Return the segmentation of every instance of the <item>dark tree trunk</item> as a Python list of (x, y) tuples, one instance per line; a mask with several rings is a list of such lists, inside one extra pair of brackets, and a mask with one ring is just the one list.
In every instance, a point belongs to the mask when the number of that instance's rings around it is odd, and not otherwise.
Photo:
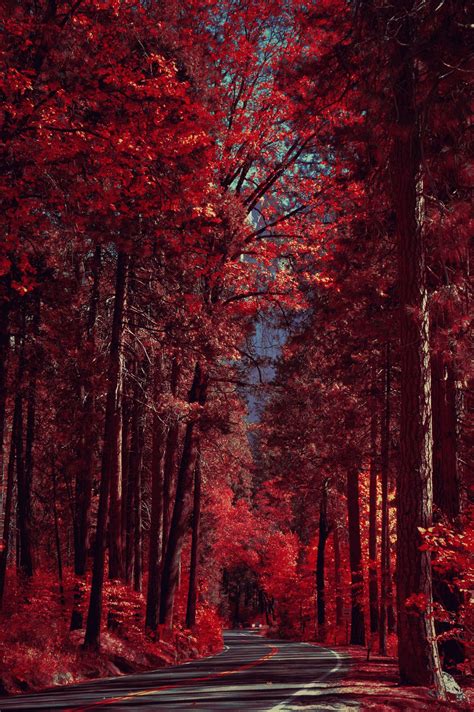
[[(161, 587), (161, 570), (161, 546), (163, 522), (163, 443), (164, 437), (162, 421), (158, 414), (154, 413), (152, 428), (152, 487), (151, 518), (149, 536), (148, 579), (146, 612), (145, 619), (145, 626), (148, 631), (155, 632), (157, 628), (159, 615), (159, 606)], [(155, 386), (155, 404), (159, 391), (159, 384)], [(161, 377), (161, 369), (157, 368), (157, 377)]]
[(2, 547), (0, 551), (0, 610), (2, 606), (6, 580), (6, 574), (9, 551), (13, 496), (14, 482), (14, 475), (16, 451), (17, 434), (20, 412), (19, 407), (21, 402), (17, 395), (14, 408), (9, 458), (7, 470), (7, 482), (3, 514), (4, 516), (2, 538)]
[(433, 612), (431, 561), (429, 552), (420, 550), (422, 542), (419, 528), (428, 528), (432, 522), (432, 436), (428, 309), (425, 268), (423, 179), (420, 166), (421, 158), (420, 124), (416, 106), (416, 83), (413, 56), (413, 0), (405, 0), (400, 9), (400, 21), (393, 58), (394, 97), (397, 123), (390, 162), (393, 200), (396, 217), (399, 261), (398, 278), (400, 309), (401, 383), (400, 460), (397, 495), (397, 583), (398, 653), (401, 681), (406, 684), (429, 685), (434, 683), (440, 695), (445, 696), (435, 635)]
[[(74, 600), (70, 626), (71, 630), (83, 628), (83, 605), (87, 559), (89, 548), (90, 526), (90, 514), (92, 495), (94, 452), (96, 438), (94, 429), (95, 401), (93, 390), (86, 377), (81, 387), (81, 431), (78, 456), (78, 465), (76, 471), (74, 507), (74, 572), (79, 581), (75, 584), (74, 595)], [(95, 251), (92, 269), (93, 279), (87, 323), (87, 338), (86, 347), (92, 360), (94, 352), (94, 333), (97, 316), (100, 288), (101, 258), (101, 249), (98, 245)]]
[(364, 585), (362, 567), (362, 557), (360, 527), (359, 484), (359, 470), (355, 467), (350, 467), (347, 474), (347, 496), (350, 564), (351, 568), (351, 630), (350, 643), (356, 645), (365, 645), (365, 622), (363, 606), (363, 591)]
[(460, 514), (459, 482), (457, 460), (457, 435), (456, 388), (453, 364), (449, 362), (445, 363), (442, 355), (434, 352), (431, 357), (432, 379), (432, 413), (433, 435), (433, 492), (434, 502), (438, 509), (452, 522)]
[[(123, 535), (123, 466), (124, 462), (123, 451), (123, 414), (124, 370), (124, 357), (123, 344), (120, 342), (119, 355), (119, 370), (115, 400), (115, 410), (113, 424), (113, 434), (111, 452), (110, 496), (109, 519), (109, 579), (125, 579), (124, 565), (125, 541)], [(124, 289), (122, 316), (122, 322), (126, 322), (126, 310), (128, 285), (132, 268), (129, 261), (127, 266)], [(122, 335), (125, 327), (122, 323)]]
[(17, 525), (16, 540), (16, 567), (20, 571), (22, 554), (21, 551), (24, 532), (25, 509), (23, 497), (23, 493), (25, 488), (24, 479), (24, 462), (23, 439), (23, 399), (21, 389), (17, 394), (15, 401), (15, 408), (18, 408), (18, 421), (15, 440), (16, 484)]
[(370, 427), (370, 470), (369, 475), (370, 479), (369, 486), (369, 602), (370, 630), (372, 634), (377, 633), (379, 624), (378, 578), (377, 565), (377, 414), (375, 397), (376, 383), (376, 370), (374, 365), (372, 373), (372, 397), (370, 402), (371, 406)]
[(141, 518), (141, 484), (143, 460), (144, 434), (144, 417), (139, 398), (139, 386), (136, 381), (134, 392), (134, 400), (132, 409), (130, 451), (128, 471), (127, 498), (126, 506), (127, 510), (126, 553), (126, 575), (128, 581), (133, 581), (134, 589), (139, 592), (141, 591), (142, 579), (141, 529), (142, 525)]
[(19, 357), (17, 392), (15, 398), (15, 408), (18, 420), (15, 435), (15, 452), (17, 487), (17, 521), (16, 560), (17, 568), (29, 577), (33, 572), (33, 564), (31, 556), (29, 519), (30, 511), (30, 504), (29, 491), (26, 480), (25, 469), (23, 434), (24, 426), (23, 420), (24, 416), (24, 399), (23, 394), (26, 359), (25, 349), (26, 345), (26, 305), (22, 304), (22, 330)]
[[(180, 558), (184, 538), (188, 524), (192, 506), (192, 484), (199, 443), (198, 426), (196, 420), (191, 420), (186, 427), (184, 438), (182, 454), (177, 479), (176, 495), (162, 574), (162, 587), (160, 609), (160, 623), (171, 625), (171, 617), (176, 587), (178, 582)], [(207, 375), (197, 362), (189, 398), (190, 403), (199, 403), (202, 407), (206, 402), (207, 381)]]
[(379, 636), (379, 652), (383, 655), (387, 655), (387, 629), (393, 633), (394, 616), (392, 598), (389, 527), (389, 477), (390, 455), (391, 402), (391, 377), (390, 346), (387, 342), (385, 349), (385, 354), (383, 392), (383, 400), (381, 424), (381, 560), (381, 584), (380, 607)]
[(74, 574), (81, 580), (76, 583), (74, 593), (74, 602), (71, 617), (70, 629), (74, 630), (83, 628), (83, 604), (87, 558), (89, 547), (89, 533), (93, 470), (93, 451), (94, 439), (91, 432), (88, 438), (85, 431), (91, 430), (94, 416), (94, 399), (91, 393), (85, 395), (82, 417), (83, 421), (79, 450), (79, 460), (76, 472), (74, 507)]
[(341, 568), (341, 558), (339, 534), (338, 528), (336, 523), (333, 531), (334, 559), (335, 592), (336, 614), (336, 627), (341, 627), (343, 623), (343, 609), (344, 605), (342, 591)]
[(123, 355), (120, 353), (120, 362), (117, 389), (115, 397), (115, 411), (113, 417), (111, 450), (110, 457), (110, 497), (109, 520), (109, 579), (124, 579), (124, 551), (122, 535), (122, 417), (123, 364)]
[(326, 543), (330, 533), (330, 528), (328, 518), (328, 493), (329, 481), (324, 479), (322, 486), (319, 515), (319, 533), (317, 553), (316, 578), (317, 600), (317, 609), (318, 639), (322, 641), (325, 640), (326, 632), (325, 628), (326, 624), (325, 585), (325, 555)]
[[(177, 451), (178, 447), (179, 429), (178, 419), (174, 419), (168, 429), (166, 441), (164, 460), (163, 505), (163, 526), (162, 549), (162, 564), (164, 564), (165, 555), (171, 517), (171, 508), (173, 485), (175, 477)], [(176, 397), (177, 393), (180, 369), (179, 363), (176, 357), (172, 359), (170, 385), (171, 394)]]
[(110, 351), (103, 448), (102, 455), (101, 476), (95, 544), (93, 572), (89, 606), (84, 647), (88, 649), (98, 649), (100, 645), (100, 632), (102, 613), (102, 597), (106, 538), (110, 483), (116, 450), (117, 427), (118, 395), (121, 376), (121, 347), (126, 288), (128, 257), (123, 253), (119, 253), (117, 265), (115, 294)]
[(135, 522), (134, 505), (135, 473), (140, 460), (135, 458), (135, 449), (138, 449), (139, 407), (134, 397), (134, 401), (131, 405), (131, 412), (128, 430), (128, 440), (126, 470), (127, 471), (124, 508), (125, 516), (125, 581), (130, 584), (133, 580), (134, 550), (134, 528)]
[(26, 413), (26, 428), (24, 458), (22, 454), (23, 446), (21, 435), (18, 435), (17, 446), (17, 474), (18, 500), (17, 504), (20, 547), (19, 560), (19, 567), (22, 573), (29, 578), (33, 577), (34, 569), (32, 546), (31, 497), (32, 473), (32, 449), (34, 436), (35, 404), (36, 399), (35, 395), (36, 385), (34, 381), (30, 380), (28, 391)]
[[(4, 465), (4, 446), (5, 430), (6, 408), (7, 386), (7, 375), (9, 347), (9, 320), (10, 304), (7, 300), (0, 304), (0, 476), (3, 477)], [(2, 506), (4, 507), (5, 503), (2, 498)], [(3, 495), (3, 479), (2, 481), (2, 497)]]
[(143, 564), (142, 537), (142, 488), (143, 470), (145, 419), (145, 414), (141, 412), (140, 405), (138, 398), (138, 386), (137, 393), (136, 404), (137, 412), (136, 427), (133, 446), (133, 459), (131, 465), (131, 473), (133, 469), (133, 499), (134, 505), (133, 509), (134, 513), (133, 520), (133, 587), (136, 592), (142, 592)]
[[(23, 449), (22, 436), (18, 435), (17, 451), (18, 521), (20, 544), (19, 566), (22, 573), (29, 578), (33, 577), (34, 569), (32, 542), (32, 525), (31, 496), (33, 473), (33, 448), (35, 432), (36, 404), (36, 386), (38, 365), (37, 361), (39, 357), (35, 343), (39, 327), (40, 313), (40, 303), (39, 294), (34, 294), (32, 300), (33, 314), (31, 328), (31, 345), (28, 356), (30, 364), (30, 369), (26, 403), (26, 426), (24, 450), (24, 457), (22, 453)], [(25, 352), (22, 348), (22, 354), (20, 358), (26, 358)], [(24, 337), (26, 341), (26, 322)], [(20, 422), (20, 430), (22, 430), (22, 423)]]
[(56, 553), (58, 572), (58, 579), (61, 605), (65, 604), (63, 573), (63, 568), (61, 546), (59, 527), (59, 520), (57, 508), (57, 488), (56, 465), (54, 456), (53, 454), (51, 467), (53, 490), (53, 511), (54, 523), (55, 539)]
[(121, 460), (122, 482), (122, 498), (121, 521), (121, 531), (123, 550), (123, 575), (125, 583), (129, 583), (131, 579), (128, 564), (128, 534), (129, 530), (128, 513), (129, 506), (128, 502), (130, 486), (130, 461), (131, 441), (130, 424), (131, 426), (130, 407), (130, 400), (124, 393), (122, 399), (122, 445)]
[(198, 452), (195, 469), (194, 478), (194, 499), (193, 512), (192, 533), (191, 554), (188, 597), (187, 599), (186, 622), (187, 628), (191, 629), (195, 626), (196, 622), (197, 586), (200, 546), (200, 528), (201, 506), (201, 468), (200, 455)]

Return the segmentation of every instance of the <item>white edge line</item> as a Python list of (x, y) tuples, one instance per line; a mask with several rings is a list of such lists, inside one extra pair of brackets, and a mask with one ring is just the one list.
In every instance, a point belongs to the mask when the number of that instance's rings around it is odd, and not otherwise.
[[(329, 648), (320, 648), (323, 650), (327, 650), (335, 656), (337, 661), (336, 665), (329, 671), (317, 679), (300, 687), (301, 688), (277, 705), (271, 708), (268, 712), (282, 712), (287, 705), (291, 704), (292, 698), (303, 695), (307, 689), (311, 689), (339, 670), (341, 666), (343, 658), (335, 651)], [(302, 645), (306, 645), (310, 647), (317, 647), (307, 643), (302, 643)]]

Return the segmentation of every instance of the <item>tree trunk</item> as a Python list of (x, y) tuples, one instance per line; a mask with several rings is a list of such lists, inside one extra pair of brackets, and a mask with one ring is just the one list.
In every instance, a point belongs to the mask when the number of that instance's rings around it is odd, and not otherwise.
[[(174, 418), (168, 429), (166, 441), (164, 460), (163, 505), (163, 526), (162, 549), (162, 566), (164, 563), (165, 555), (171, 517), (171, 506), (173, 485), (176, 466), (176, 460), (179, 432), (179, 424), (177, 419)], [(176, 357), (172, 359), (170, 385), (171, 394), (176, 397), (177, 393), (180, 369), (179, 363)]]
[(333, 536), (334, 554), (334, 573), (335, 581), (336, 625), (337, 628), (341, 627), (343, 623), (343, 610), (344, 604), (342, 592), (341, 569), (341, 558), (339, 534), (337, 524), (335, 524)]
[(5, 429), (6, 409), (7, 387), (7, 377), (9, 344), (9, 318), (10, 304), (7, 300), (0, 304), (0, 478), (2, 489), (2, 507), (4, 511), (5, 504), (3, 488), (4, 466), (4, 449)]
[(87, 558), (89, 543), (90, 512), (92, 496), (93, 462), (93, 453), (94, 439), (91, 431), (94, 415), (94, 399), (92, 393), (84, 394), (84, 400), (82, 416), (82, 430), (79, 447), (79, 458), (76, 474), (74, 502), (74, 573), (79, 580), (75, 583), (73, 609), (71, 615), (70, 629), (74, 630), (83, 628), (83, 604)]
[(318, 639), (324, 642), (326, 633), (325, 627), (326, 623), (325, 598), (325, 552), (326, 544), (330, 531), (328, 519), (328, 492), (329, 480), (324, 479), (322, 486), (319, 515), (319, 533), (317, 553), (316, 578), (317, 600), (317, 609)]
[(370, 468), (369, 475), (370, 479), (369, 486), (369, 599), (370, 631), (373, 635), (378, 632), (379, 620), (378, 583), (377, 560), (377, 414), (375, 397), (376, 383), (376, 370), (374, 365), (372, 371), (372, 396), (370, 400), (371, 409), (370, 422)]
[(53, 512), (55, 539), (56, 553), (58, 572), (58, 579), (61, 605), (65, 605), (62, 557), (59, 524), (59, 519), (57, 509), (57, 489), (56, 466), (54, 454), (53, 453), (51, 465), (53, 492)]
[[(78, 456), (78, 465), (76, 472), (74, 506), (74, 572), (79, 581), (75, 584), (73, 607), (70, 626), (70, 630), (83, 629), (83, 603), (85, 587), (85, 579), (90, 532), (90, 514), (92, 495), (94, 452), (96, 441), (95, 431), (93, 426), (95, 413), (95, 397), (92, 386), (87, 383), (87, 373), (81, 385), (81, 431)], [(86, 347), (92, 360), (95, 348), (94, 333), (96, 321), (100, 291), (101, 249), (98, 245), (95, 251), (92, 269), (93, 280), (87, 322), (87, 343)]]
[(113, 416), (112, 435), (110, 459), (110, 498), (109, 521), (109, 579), (124, 579), (124, 549), (122, 535), (122, 466), (123, 462), (122, 455), (122, 402), (123, 380), (123, 353), (121, 352), (119, 358), (119, 370), (117, 388), (115, 398), (115, 411)]
[[(17, 536), (16, 561), (18, 570), (29, 579), (33, 574), (33, 564), (31, 546), (31, 513), (30, 490), (25, 463), (24, 438), (24, 404), (23, 385), (26, 363), (26, 304), (22, 304), (22, 331), (18, 371), (19, 373), (17, 391), (15, 399), (15, 408), (18, 418), (15, 436), (17, 491)], [(31, 400), (31, 390), (28, 388), (27, 413), (31, 416), (30, 404)], [(28, 421), (30, 440), (31, 445), (31, 420)]]
[[(145, 628), (153, 633), (157, 629), (159, 614), (159, 606), (161, 587), (161, 570), (161, 547), (163, 523), (163, 441), (164, 437), (162, 421), (155, 411), (152, 426), (152, 488), (151, 517), (149, 537), (148, 583), (145, 622)], [(155, 408), (159, 392), (159, 384), (155, 383)], [(156, 379), (161, 378), (161, 369), (157, 367)]]
[(379, 652), (383, 655), (387, 655), (387, 627), (390, 631), (390, 622), (394, 617), (392, 601), (389, 526), (389, 473), (390, 457), (391, 397), (391, 378), (390, 345), (387, 341), (385, 349), (384, 377), (383, 388), (383, 400), (381, 430), (381, 553), (381, 584), (380, 607), (379, 636)]
[(456, 388), (453, 363), (444, 363), (443, 354), (433, 353), (431, 357), (431, 364), (433, 444), (433, 494), (434, 502), (438, 509), (452, 522), (460, 513), (459, 485), (457, 459), (457, 433)]
[(127, 510), (126, 553), (126, 576), (128, 581), (133, 581), (134, 589), (140, 593), (142, 584), (141, 525), (141, 486), (143, 459), (144, 434), (144, 416), (139, 398), (139, 385), (136, 381), (134, 391), (134, 401), (132, 407), (130, 453), (128, 471), (127, 499), (126, 506)]
[(198, 452), (195, 469), (194, 478), (194, 498), (192, 532), (191, 556), (186, 616), (186, 627), (191, 629), (195, 626), (196, 622), (197, 586), (197, 575), (199, 563), (200, 543), (200, 528), (201, 506), (201, 472), (200, 453)]
[(397, 123), (390, 162), (393, 199), (396, 217), (399, 261), (398, 278), (400, 310), (401, 382), (400, 446), (397, 500), (397, 602), (400, 676), (403, 684), (428, 685), (434, 683), (440, 695), (445, 696), (435, 635), (433, 612), (431, 561), (429, 552), (419, 550), (422, 543), (419, 529), (432, 526), (432, 438), (428, 311), (425, 272), (425, 252), (423, 231), (424, 211), (423, 183), (420, 165), (421, 155), (420, 124), (417, 114), (412, 22), (413, 0), (406, 0), (400, 9), (401, 17), (393, 60), (394, 94)]
[[(177, 480), (176, 494), (162, 575), (162, 587), (160, 609), (160, 623), (171, 625), (171, 616), (176, 588), (178, 580), (180, 558), (183, 542), (191, 511), (192, 503), (192, 483), (199, 442), (198, 427), (197, 421), (193, 419), (186, 426), (181, 459)], [(189, 403), (199, 403), (202, 407), (206, 402), (207, 381), (207, 375), (197, 362), (189, 398)]]
[(126, 486), (124, 494), (125, 500), (124, 505), (125, 531), (124, 536), (125, 548), (124, 552), (125, 560), (124, 564), (125, 570), (125, 581), (130, 584), (133, 580), (134, 552), (133, 541), (134, 543), (134, 507), (135, 471), (139, 461), (135, 459), (135, 454), (134, 450), (138, 448), (137, 440), (139, 415), (138, 406), (138, 402), (135, 402), (135, 392), (133, 398), (133, 403), (130, 404), (131, 413), (128, 428), (128, 440), (126, 470), (127, 474), (126, 481)]
[(128, 532), (129, 528), (128, 519), (128, 504), (130, 485), (130, 462), (131, 440), (130, 426), (131, 422), (130, 405), (130, 398), (124, 394), (122, 396), (122, 441), (121, 462), (122, 480), (122, 498), (121, 521), (121, 534), (123, 550), (123, 579), (127, 584), (131, 580), (127, 557), (128, 553)]
[[(23, 437), (18, 433), (17, 450), (18, 523), (20, 542), (19, 565), (21, 572), (28, 578), (32, 578), (34, 571), (32, 544), (32, 524), (31, 495), (33, 472), (33, 448), (35, 432), (37, 364), (38, 355), (35, 342), (38, 332), (40, 316), (40, 300), (38, 294), (34, 294), (32, 298), (33, 313), (31, 329), (31, 346), (28, 356), (30, 368), (26, 407), (26, 428), (24, 450), (23, 456)], [(21, 359), (26, 359), (26, 354), (22, 347)], [(24, 337), (26, 341), (26, 322), (24, 322)], [(20, 420), (19, 431), (22, 431), (22, 414)]]
[(138, 398), (138, 385), (137, 387), (136, 407), (137, 409), (136, 429), (134, 437), (133, 450), (133, 459), (131, 465), (131, 474), (133, 472), (133, 499), (134, 505), (133, 509), (134, 513), (133, 522), (133, 587), (135, 591), (141, 593), (142, 589), (143, 567), (142, 534), (142, 490), (145, 423), (145, 413), (141, 411), (141, 407)]
[(14, 481), (14, 475), (16, 451), (17, 434), (20, 412), (19, 407), (21, 400), (17, 397), (15, 400), (10, 447), (9, 459), (7, 470), (7, 483), (3, 513), (4, 517), (2, 537), (2, 546), (0, 550), (0, 610), (3, 604), (3, 598), (5, 589), (7, 565), (8, 561), (12, 512)]
[(96, 532), (92, 581), (84, 647), (88, 649), (98, 649), (100, 645), (100, 632), (102, 612), (102, 597), (107, 523), (110, 485), (112, 474), (111, 469), (115, 466), (116, 450), (118, 397), (121, 375), (121, 361), (123, 321), (123, 315), (125, 302), (128, 256), (123, 253), (119, 253), (117, 262), (116, 281), (112, 330), (109, 358), (109, 366), (101, 472), (101, 477)]
[(356, 645), (365, 645), (365, 622), (363, 606), (363, 593), (364, 585), (362, 567), (362, 557), (360, 527), (359, 484), (359, 472), (357, 467), (350, 467), (347, 474), (347, 496), (350, 564), (351, 568), (351, 632), (350, 643)]

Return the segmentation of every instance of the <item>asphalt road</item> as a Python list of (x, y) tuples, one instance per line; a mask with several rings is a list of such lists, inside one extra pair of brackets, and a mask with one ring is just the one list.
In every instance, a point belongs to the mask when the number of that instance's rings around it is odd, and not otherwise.
[(252, 631), (227, 631), (225, 635), (225, 650), (219, 655), (151, 672), (104, 679), (56, 688), (41, 693), (0, 699), (0, 710), (50, 710), (99, 712), (106, 709), (127, 711), (134, 710), (191, 710), (223, 711), (227, 710), (281, 712), (288, 710), (346, 710), (355, 706), (339, 703), (336, 685), (347, 667), (348, 660), (334, 651), (306, 644), (266, 639)]

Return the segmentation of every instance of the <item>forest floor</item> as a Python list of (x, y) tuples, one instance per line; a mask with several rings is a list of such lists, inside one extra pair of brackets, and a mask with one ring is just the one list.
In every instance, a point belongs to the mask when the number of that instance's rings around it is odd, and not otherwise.
[[(56, 583), (48, 572), (38, 573), (26, 592), (13, 577), (9, 581), (8, 594), (1, 612), (8, 624), (0, 627), (0, 696), (35, 691), (59, 685), (65, 685), (98, 678), (116, 676), (169, 666), (215, 654), (222, 650), (223, 644), (220, 620), (211, 607), (201, 607), (198, 623), (193, 632), (177, 626), (172, 633), (163, 627), (155, 640), (143, 631), (145, 601), (143, 597), (116, 585), (108, 591), (109, 598), (116, 601), (116, 612), (121, 618), (115, 630), (108, 630), (104, 622), (101, 638), (101, 652), (85, 652), (82, 647), (84, 630), (70, 631), (73, 583), (72, 572), (65, 571), (66, 605), (58, 596)], [(183, 600), (178, 599), (179, 613), (183, 618)]]
[(348, 703), (348, 709), (358, 703), (360, 711), (368, 710), (373, 711), (398, 710), (402, 712), (409, 710), (458, 710), (474, 710), (474, 683), (470, 677), (467, 682), (460, 683), (466, 698), (464, 702), (454, 700), (447, 702), (440, 702), (435, 700), (432, 691), (424, 687), (404, 687), (399, 684), (397, 660), (393, 658), (373, 654), (367, 662), (367, 650), (356, 646), (329, 646), (333, 649), (350, 656), (352, 664), (345, 677), (331, 685), (339, 702), (343, 704), (346, 699)]

